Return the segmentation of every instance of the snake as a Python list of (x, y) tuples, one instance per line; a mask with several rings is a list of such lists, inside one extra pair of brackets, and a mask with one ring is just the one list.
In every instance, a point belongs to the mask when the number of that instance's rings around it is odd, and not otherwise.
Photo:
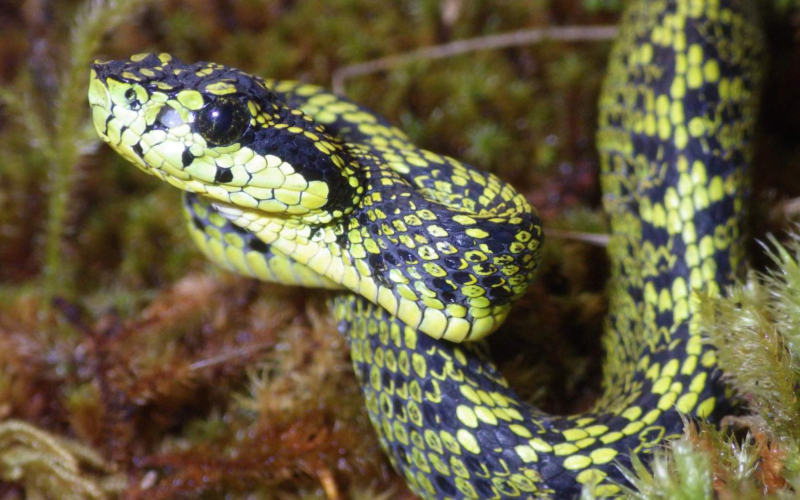
[(537, 273), (544, 236), (541, 219), (522, 194), (499, 178), (453, 158), (416, 147), (404, 132), (363, 106), (309, 83), (266, 79), (214, 62), (185, 63), (167, 53), (143, 53), (124, 60), (98, 61), (92, 66), (88, 94), (93, 123), (100, 137), (133, 165), (183, 191), (183, 208), (190, 237), (211, 261), (236, 273), (266, 281), (331, 290), (331, 310), (345, 336), (370, 419), (386, 454), (413, 492), (423, 499), (574, 498), (587, 488), (598, 496), (618, 496), (626, 483), (621, 468), (631, 466), (633, 455), (647, 460), (667, 439), (681, 434), (686, 418), (715, 419), (731, 405), (713, 347), (705, 342), (699, 321), (700, 295), (719, 296), (746, 271), (745, 221), (763, 49), (755, 3), (744, 0), (635, 0), (625, 10), (599, 98), (598, 146), (603, 206), (609, 222), (609, 311), (605, 324), (604, 391), (591, 410), (575, 415), (549, 415), (518, 396), (495, 366), (483, 338), (497, 330)]

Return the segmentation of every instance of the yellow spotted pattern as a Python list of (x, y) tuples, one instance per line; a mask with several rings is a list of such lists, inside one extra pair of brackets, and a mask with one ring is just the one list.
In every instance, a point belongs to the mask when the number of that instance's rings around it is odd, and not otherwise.
[[(267, 281), (344, 290), (333, 298), (333, 310), (349, 340), (353, 363), (375, 429), (392, 462), (422, 499), (572, 498), (588, 487), (597, 495), (616, 495), (623, 479), (616, 465), (630, 465), (630, 454), (646, 455), (682, 429), (681, 415), (715, 419), (726, 407), (714, 350), (703, 342), (696, 322), (698, 293), (716, 295), (744, 271), (742, 223), (760, 76), (761, 40), (752, 3), (744, 0), (637, 0), (626, 12), (600, 100), (599, 146), (604, 200), (612, 232), (609, 253), (612, 265), (604, 395), (591, 411), (573, 416), (550, 416), (522, 402), (496, 369), (483, 342), (453, 343), (487, 336), (501, 324), (535, 273), (542, 236), (539, 221), (523, 197), (497, 178), (451, 158), (415, 147), (402, 132), (365, 108), (309, 84), (263, 80), (217, 64), (183, 65), (165, 54), (134, 56), (130, 62), (98, 64), (92, 74), (89, 98), (97, 131), (111, 146), (143, 170), (187, 192), (185, 210), (191, 235), (208, 258), (231, 270)], [(245, 100), (251, 134), (224, 147), (206, 141), (193, 122), (211, 101), (232, 96)]]
[[(187, 207), (210, 202), (212, 210), (269, 247), (266, 268), (293, 269), (290, 281), (264, 269), (255, 256), (233, 256), (234, 250), (220, 251), (217, 230), (202, 216), (193, 215), (192, 234), (212, 260), (252, 276), (286, 283), (348, 289), (387, 309), (408, 324), (432, 336), (455, 341), (476, 340), (494, 331), (505, 319), (513, 302), (524, 293), (536, 270), (542, 233), (538, 218), (522, 195), (493, 175), (481, 172), (453, 159), (415, 148), (403, 133), (372, 114), (315, 87), (288, 82), (269, 82), (215, 64), (185, 65), (170, 59), (166, 64), (152, 55), (143, 55), (118, 72), (114, 61), (94, 67), (89, 94), (95, 126), (103, 139), (142, 170), (194, 195)], [(218, 99), (239, 95), (250, 121), (248, 140), (220, 146), (204, 137), (198, 125), (205, 109)], [(275, 99), (268, 89), (285, 98), (287, 88), (296, 96), (310, 96), (298, 106)], [(243, 78), (250, 79), (248, 90), (235, 86)], [(339, 123), (328, 123), (328, 114), (338, 117)], [(346, 138), (339, 127), (347, 127), (351, 134)], [(258, 268), (244, 267), (242, 261)]]

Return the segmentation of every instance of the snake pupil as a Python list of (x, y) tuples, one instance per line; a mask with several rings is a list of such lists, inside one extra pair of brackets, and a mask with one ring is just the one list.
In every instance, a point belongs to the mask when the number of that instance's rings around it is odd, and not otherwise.
[(214, 145), (222, 146), (231, 144), (239, 139), (245, 132), (249, 124), (249, 113), (245, 104), (239, 99), (231, 97), (221, 97), (206, 106), (198, 112), (196, 120), (197, 131), (205, 140)]

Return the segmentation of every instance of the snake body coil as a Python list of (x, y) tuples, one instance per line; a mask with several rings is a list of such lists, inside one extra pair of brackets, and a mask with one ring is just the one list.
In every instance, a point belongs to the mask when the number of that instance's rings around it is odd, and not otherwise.
[(717, 294), (743, 271), (742, 222), (759, 76), (760, 34), (746, 0), (641, 0), (627, 10), (600, 100), (599, 144), (604, 200), (613, 233), (609, 249), (612, 267), (605, 376), (606, 392), (591, 412), (567, 417), (547, 415), (519, 400), (493, 365), (482, 343), (470, 342), (495, 331), (532, 278), (538, 263), (542, 226), (527, 202), (507, 184), (457, 161), (416, 147), (400, 131), (367, 110), (316, 87), (299, 83), (269, 81), (211, 63), (185, 64), (164, 53), (94, 65), (89, 94), (95, 125), (102, 138), (138, 167), (186, 191), (185, 206), (191, 236), (213, 261), (239, 273), (281, 283), (349, 290), (334, 298), (334, 311), (350, 341), (353, 363), (375, 428), (392, 461), (418, 495), (434, 499), (571, 497), (587, 484), (598, 494), (617, 494), (622, 478), (615, 464), (629, 465), (631, 453), (645, 454), (682, 429), (680, 414), (711, 417), (725, 405), (714, 350), (701, 341), (693, 292)]

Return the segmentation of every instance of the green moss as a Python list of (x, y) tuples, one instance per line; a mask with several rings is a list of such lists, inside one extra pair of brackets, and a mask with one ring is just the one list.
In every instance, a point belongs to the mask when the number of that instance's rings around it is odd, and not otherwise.
[(771, 435), (796, 441), (800, 438), (800, 404), (796, 395), (797, 381), (800, 374), (800, 360), (797, 356), (798, 308), (797, 296), (800, 289), (800, 268), (797, 261), (800, 246), (794, 241), (786, 248), (772, 238), (773, 248), (769, 253), (777, 269), (770, 273), (751, 276), (747, 286), (729, 289), (727, 299), (715, 301), (705, 299), (703, 321), (712, 342), (718, 349), (719, 362), (736, 391), (750, 399), (749, 406), (766, 424)]
[[(125, 57), (146, 50), (168, 51), (185, 60), (214, 60), (269, 77), (302, 80), (329, 86), (333, 72), (348, 65), (451, 41), (538, 27), (613, 24), (624, 2), (613, 0), (405, 1), (381, 4), (367, 0), (310, 1), (246, 0), (148, 3), (122, 1), (56, 2), (48, 13), (28, 2), (25, 15), (14, 6), (3, 10), (0, 82), (0, 346), (0, 418), (24, 418), (57, 443), (70, 435), (98, 450), (129, 482), (71, 450), (76, 477), (113, 496), (124, 486), (126, 495), (246, 498), (249, 494), (278, 498), (402, 498), (408, 492), (387, 463), (370, 428), (343, 344), (317, 296), (231, 277), (207, 264), (186, 235), (177, 192), (130, 167), (97, 142), (87, 116), (85, 88), (90, 60)], [(511, 180), (538, 208), (549, 227), (596, 234), (605, 231), (596, 184), (596, 159), (593, 146), (597, 95), (609, 42), (549, 43), (472, 53), (435, 61), (422, 60), (384, 72), (347, 79), (345, 93), (398, 123), (419, 145), (469, 161)], [(640, 474), (640, 495), (708, 494), (707, 467), (744, 498), (754, 498), (768, 483), (779, 496), (798, 484), (794, 394), (800, 304), (768, 298), (782, 278), (777, 275), (739, 292), (753, 326), (720, 325), (738, 332), (752, 362), (729, 361), (732, 383), (753, 402), (765, 434), (737, 441), (709, 429), (710, 442), (689, 438), (661, 456), (656, 475)], [(552, 236), (547, 244), (540, 278), (492, 343), (515, 387), (549, 409), (568, 413), (596, 388), (602, 356), (599, 339), (604, 311), (604, 249)], [(38, 466), (8, 479), (31, 495), (42, 491), (61, 498), (69, 488), (79, 495), (84, 483), (54, 483), (59, 474)], [(50, 459), (14, 445), (0, 450), (2, 464), (43, 463)], [(767, 368), (768, 389), (754, 386), (753, 371)], [(294, 456), (264, 444), (293, 443)], [(795, 274), (793, 249), (780, 265)], [(56, 489), (43, 491), (37, 484), (45, 474)], [(723, 319), (738, 311), (714, 304)], [(518, 353), (548, 352), (545, 361)], [(789, 164), (790, 160), (770, 158), (769, 165)], [(788, 284), (778, 293), (797, 298)], [(528, 335), (532, 323), (540, 325), (537, 336)], [(195, 493), (191, 480), (208, 485)], [(772, 466), (772, 480), (758, 474)], [(25, 46), (35, 37), (37, 53)], [(785, 9), (794, 1), (773, 0)]]

